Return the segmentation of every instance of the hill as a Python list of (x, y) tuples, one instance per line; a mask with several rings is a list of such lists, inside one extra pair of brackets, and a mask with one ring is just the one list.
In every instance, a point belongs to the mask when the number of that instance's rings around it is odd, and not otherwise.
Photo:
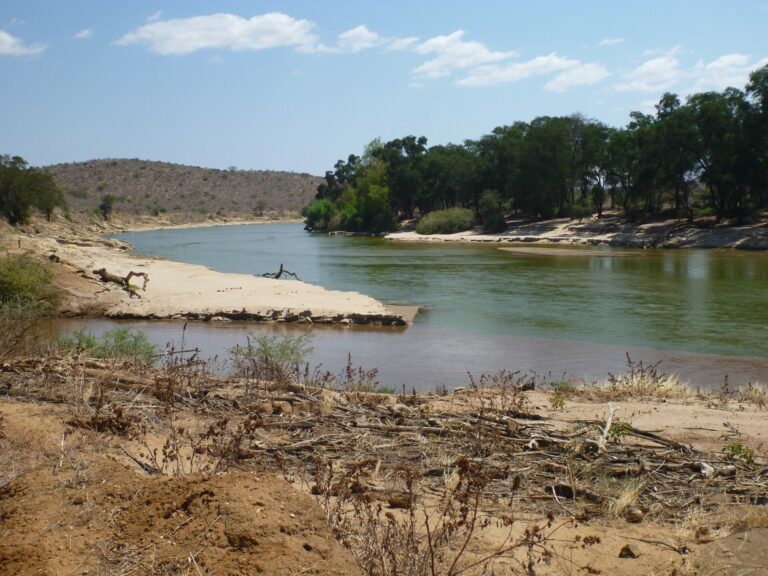
[(202, 215), (258, 215), (265, 211), (282, 214), (298, 212), (312, 200), (321, 178), (310, 174), (273, 171), (246, 171), (233, 168), (227, 170), (211, 169), (161, 162), (132, 159), (102, 159), (84, 162), (53, 165), (44, 168), (64, 191), (67, 204), (71, 211), (93, 210), (98, 206), (103, 195), (110, 194), (116, 198), (115, 211), (129, 214), (196, 213)]

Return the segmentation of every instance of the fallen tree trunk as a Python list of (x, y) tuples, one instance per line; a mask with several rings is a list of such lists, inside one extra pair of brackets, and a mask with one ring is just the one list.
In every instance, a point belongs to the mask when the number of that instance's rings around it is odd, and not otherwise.
[(136, 277), (142, 277), (144, 281), (141, 290), (146, 292), (146, 287), (149, 281), (149, 275), (145, 272), (139, 272), (131, 271), (124, 277), (109, 272), (104, 268), (101, 269), (93, 270), (93, 273), (99, 276), (103, 282), (115, 283), (123, 287), (128, 292), (130, 297), (141, 297), (138, 293), (138, 288), (130, 283), (131, 278)]

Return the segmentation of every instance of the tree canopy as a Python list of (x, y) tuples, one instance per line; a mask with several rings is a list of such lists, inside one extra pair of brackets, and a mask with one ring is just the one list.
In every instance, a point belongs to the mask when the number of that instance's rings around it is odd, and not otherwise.
[(497, 128), (476, 140), (429, 147), (426, 137), (407, 136), (386, 142), (372, 141), (361, 158), (351, 154), (346, 161), (339, 160), (318, 188), (315, 202), (307, 208), (307, 228), (315, 230), (344, 230), (375, 233), (393, 229), (400, 219), (419, 217), (433, 211), (456, 207), (471, 208), (486, 231), (502, 230), (505, 216), (514, 215), (531, 218), (578, 217), (594, 213), (600, 218), (606, 206), (622, 211), (628, 220), (668, 214), (693, 219), (695, 211), (743, 223), (768, 208), (768, 65), (752, 73), (744, 91), (736, 88), (690, 95), (683, 103), (676, 94), (665, 93), (655, 107), (655, 114), (632, 112), (625, 127), (615, 128), (582, 116), (542, 117)]
[(37, 208), (43, 212), (50, 221), (54, 209), (65, 205), (63, 192), (55, 183), (52, 176), (38, 169), (29, 167), (26, 161), (18, 156), (0, 155), (0, 213), (12, 224), (24, 223), (29, 217), (32, 207)]

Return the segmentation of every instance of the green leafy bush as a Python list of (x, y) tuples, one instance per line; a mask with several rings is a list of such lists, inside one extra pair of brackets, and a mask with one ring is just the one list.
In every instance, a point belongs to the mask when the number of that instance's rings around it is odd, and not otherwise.
[(11, 256), (0, 259), (0, 306), (11, 305), (31, 306), (44, 311), (54, 307), (58, 300), (58, 291), (52, 283), (52, 275), (46, 267), (35, 259), (24, 255), (20, 256)]
[(75, 332), (69, 337), (60, 339), (59, 342), (62, 347), (69, 350), (79, 350), (96, 358), (124, 360), (144, 365), (152, 365), (157, 358), (157, 346), (149, 342), (143, 332), (133, 329), (119, 328), (105, 333), (99, 338), (83, 329)]
[(254, 337), (249, 337), (246, 346), (237, 345), (229, 351), (237, 373), (244, 376), (255, 376), (260, 379), (281, 381), (289, 377), (292, 372), (296, 373), (305, 361), (308, 354), (312, 352), (313, 348), (311, 344), (312, 339), (310, 335), (284, 335), (280, 336), (261, 335)]
[(415, 231), (419, 234), (450, 234), (468, 230), (472, 228), (474, 223), (474, 214), (472, 210), (458, 207), (427, 213), (418, 223)]
[(326, 199), (320, 199), (312, 202), (305, 210), (306, 226), (307, 230), (319, 231), (323, 231), (331, 229), (330, 224), (337, 212), (336, 208), (332, 202)]
[(506, 226), (506, 222), (504, 216), (504, 209), (503, 204), (499, 195), (495, 190), (486, 190), (480, 195), (478, 206), (478, 211), (482, 224), (483, 231), (487, 233), (496, 233), (505, 230)]

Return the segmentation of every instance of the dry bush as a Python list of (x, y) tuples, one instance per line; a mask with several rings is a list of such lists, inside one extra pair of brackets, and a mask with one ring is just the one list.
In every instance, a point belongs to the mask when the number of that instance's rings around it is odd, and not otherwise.
[(45, 316), (38, 307), (22, 303), (8, 304), (0, 304), (0, 362), (6, 361), (14, 357), (29, 356), (43, 351), (50, 340), (39, 330), (40, 322)]
[(627, 353), (626, 372), (618, 375), (610, 374), (605, 382), (592, 383), (584, 388), (585, 392), (594, 397), (607, 400), (650, 399), (664, 399), (685, 398), (691, 395), (692, 391), (686, 383), (681, 382), (677, 375), (668, 375), (660, 371), (660, 362), (646, 366), (642, 361), (634, 362)]
[[(397, 469), (397, 489), (385, 496), (390, 507), (385, 508), (381, 496), (375, 496), (366, 488), (367, 468), (375, 465), (373, 460), (360, 462), (343, 472), (335, 471), (333, 462), (323, 463), (316, 460), (315, 479), (311, 492), (319, 497), (331, 526), (340, 542), (352, 552), (366, 576), (457, 576), (461, 574), (492, 574), (494, 565), (502, 560), (515, 566), (514, 573), (534, 575), (539, 562), (550, 562), (555, 553), (551, 543), (558, 529), (571, 521), (556, 525), (552, 515), (544, 526), (532, 525), (514, 534), (512, 527), (515, 522), (513, 513), (490, 516), (483, 509), (490, 483), (505, 472), (480, 461), (461, 458), (455, 462), (455, 469), (441, 496), (434, 500), (421, 493), (418, 486), (423, 477), (413, 469), (403, 468)], [(509, 533), (502, 543), (486, 551), (481, 544), (483, 531), (498, 526), (508, 527)]]
[(517, 372), (510, 372), (506, 370), (502, 370), (492, 374), (483, 373), (477, 380), (472, 374), (468, 373), (469, 380), (470, 398), (474, 399), (477, 408), (482, 412), (497, 412), (509, 416), (529, 416), (530, 404), (524, 392), (535, 389), (536, 385), (536, 378)]
[[(108, 432), (112, 434), (121, 435), (129, 434), (136, 422), (136, 416), (130, 414), (128, 409), (121, 403), (108, 401), (103, 387), (99, 385), (93, 410), (87, 415), (79, 414), (72, 417), (67, 422), (70, 426), (91, 430), (97, 432)], [(88, 407), (90, 403), (86, 401), (83, 405)]]
[(751, 382), (745, 387), (740, 388), (739, 393), (739, 398), (741, 402), (752, 404), (761, 409), (765, 408), (768, 403), (768, 387), (758, 382)]

